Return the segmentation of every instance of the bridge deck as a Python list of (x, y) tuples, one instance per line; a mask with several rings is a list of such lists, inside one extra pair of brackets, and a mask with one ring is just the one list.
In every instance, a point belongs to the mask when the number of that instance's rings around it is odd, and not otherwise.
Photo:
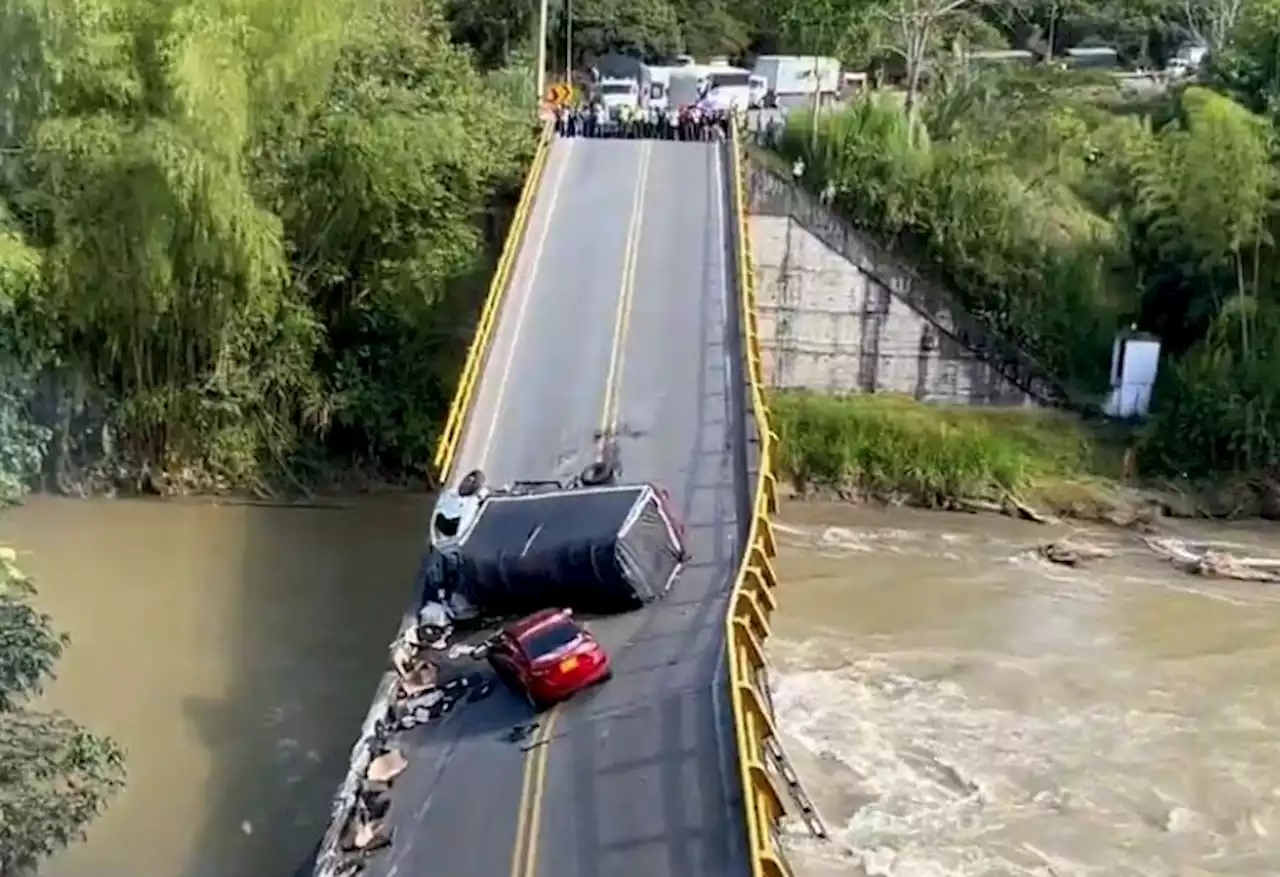
[(482, 467), (494, 482), (566, 475), (589, 462), (596, 430), (611, 423), (620, 430), (625, 477), (664, 483), (685, 515), (694, 560), (667, 599), (634, 614), (591, 622), (615, 660), (615, 680), (544, 715), (532, 741), (512, 742), (511, 729), (531, 717), (523, 703), (501, 691), (411, 735), (410, 769), (397, 784), (392, 810), (396, 841), (365, 873), (375, 877), (429, 874), (433, 877), (738, 877), (749, 873), (727, 689), (722, 620), (739, 559), (749, 483), (744, 448), (740, 330), (732, 265), (732, 217), (722, 151), (706, 144), (638, 141), (557, 140), (552, 148), (455, 471)]

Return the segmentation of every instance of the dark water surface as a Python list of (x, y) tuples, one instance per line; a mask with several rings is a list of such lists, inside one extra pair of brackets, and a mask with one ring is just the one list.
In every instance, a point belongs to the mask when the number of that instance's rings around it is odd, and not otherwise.
[(360, 500), (341, 510), (302, 510), (193, 502), (83, 501), (36, 497), (24, 508), (0, 516), (0, 540), (19, 549), (22, 565), (41, 585), (41, 604), (74, 639), (48, 700), (94, 728), (111, 734), (128, 749), (130, 785), (107, 814), (92, 826), (88, 839), (41, 870), (48, 877), (287, 877), (323, 831), (330, 797), (339, 782), (410, 590), (427, 513), (423, 499)]

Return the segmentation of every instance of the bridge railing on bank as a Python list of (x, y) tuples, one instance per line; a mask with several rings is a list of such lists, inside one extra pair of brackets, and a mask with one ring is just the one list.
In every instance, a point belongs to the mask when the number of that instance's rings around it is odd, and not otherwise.
[(750, 423), (756, 442), (758, 473), (753, 495), (754, 503), (744, 553), (725, 619), (730, 691), (751, 864), (752, 877), (791, 877), (792, 872), (779, 845), (779, 825), (786, 812), (781, 784), (795, 780), (782, 758), (769, 692), (763, 642), (769, 635), (778, 582), (772, 561), (777, 551), (770, 517), (777, 509), (777, 481), (772, 467), (777, 438), (772, 430), (764, 386), (753, 261), (747, 217), (746, 166), (742, 133), (735, 127), (731, 130), (729, 146), (732, 181), (732, 206), (736, 229), (736, 277), (740, 296)]
[[(500, 309), (519, 253), (535, 198), (549, 154), (552, 137), (551, 125), (544, 125), (509, 229), (484, 302), (458, 384), (433, 461), (434, 469), (442, 484), (448, 481), (482, 374)], [(349, 770), (332, 804), (329, 826), (317, 852), (314, 873), (320, 877), (336, 877), (342, 870), (344, 837), (353, 818), (369, 765), (377, 750), (384, 744), (395, 674), (389, 670), (381, 679), (371, 707), (351, 754)], [(417, 620), (411, 611), (402, 618), (400, 636)]]

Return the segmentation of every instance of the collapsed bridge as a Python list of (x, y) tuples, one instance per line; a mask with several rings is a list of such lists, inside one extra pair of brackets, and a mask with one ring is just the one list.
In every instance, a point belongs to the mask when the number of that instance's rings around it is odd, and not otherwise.
[(388, 847), (366, 858), (341, 853), (371, 759), (385, 749), (386, 681), (364, 730), (317, 863), (317, 873), (337, 876), (356, 863), (371, 877), (428, 873), (434, 877), (595, 877), (759, 877), (790, 874), (775, 839), (785, 791), (799, 790), (776, 741), (760, 649), (773, 605), (770, 445), (759, 375), (736, 143), (561, 140), (546, 133), (479, 331), (438, 463), (453, 477), (480, 468), (495, 482), (558, 477), (567, 465), (579, 465), (585, 437), (619, 434), (628, 483), (662, 485), (683, 522), (688, 559), (668, 592), (637, 611), (592, 620), (592, 630), (614, 659), (612, 683), (551, 710), (519, 741), (510, 730), (531, 722), (526, 706), (513, 698), (491, 697), (398, 736), (393, 746), (407, 764), (387, 793)]

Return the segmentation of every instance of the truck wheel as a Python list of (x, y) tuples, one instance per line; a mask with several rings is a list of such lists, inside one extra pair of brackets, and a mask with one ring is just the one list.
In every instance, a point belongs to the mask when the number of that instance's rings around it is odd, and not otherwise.
[(586, 467), (581, 474), (579, 480), (585, 486), (602, 486), (614, 483), (616, 476), (616, 471), (604, 460), (593, 463)]
[(467, 473), (461, 480), (457, 489), (458, 495), (464, 497), (472, 496), (482, 490), (486, 482), (485, 474), (478, 468)]

